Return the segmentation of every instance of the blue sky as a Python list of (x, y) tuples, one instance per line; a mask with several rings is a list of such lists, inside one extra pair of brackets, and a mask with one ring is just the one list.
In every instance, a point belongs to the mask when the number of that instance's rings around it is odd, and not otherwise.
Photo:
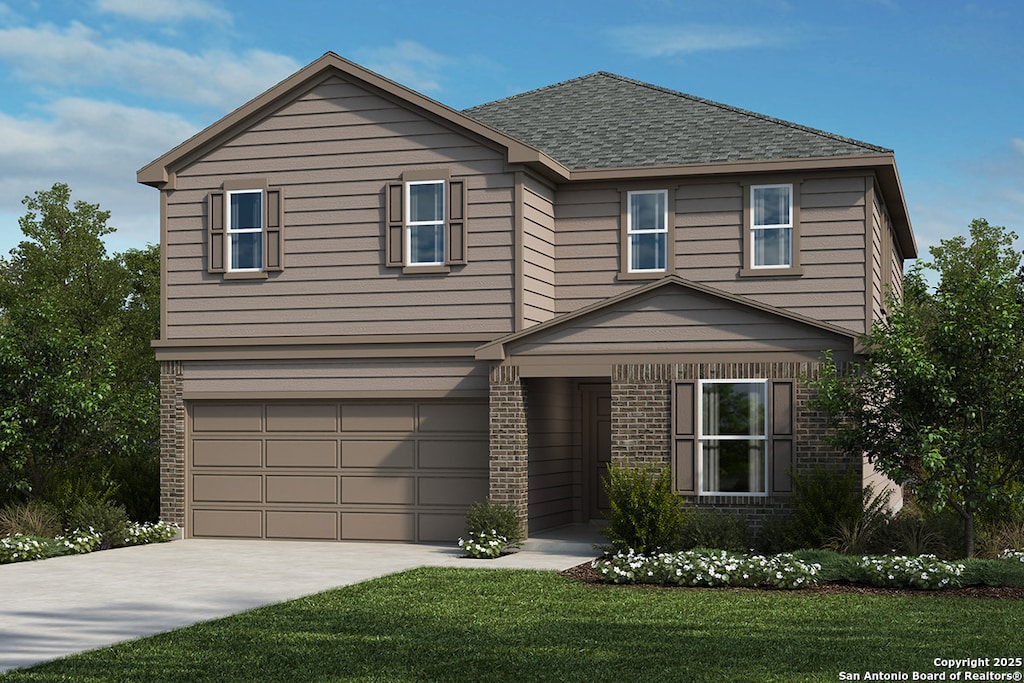
[(1024, 4), (1015, 0), (959, 2), (940, 0), (683, 0), (462, 2), (268, 2), (261, 0), (0, 0), (0, 255), (18, 243), (22, 198), (62, 180), (71, 186), (74, 196), (112, 211), (110, 249), (118, 251), (158, 241), (158, 192), (135, 182), (135, 170), (329, 50), (459, 109), (600, 70), (608, 71), (894, 149), (920, 250), (965, 230), (971, 218), (982, 217), (1024, 233)]

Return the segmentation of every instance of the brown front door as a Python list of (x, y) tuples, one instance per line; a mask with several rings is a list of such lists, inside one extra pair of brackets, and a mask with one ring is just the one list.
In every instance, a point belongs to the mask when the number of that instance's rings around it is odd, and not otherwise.
[(583, 385), (582, 390), (583, 416), (583, 441), (587, 505), (587, 510), (591, 518), (603, 518), (608, 510), (608, 500), (603, 484), (611, 457), (611, 394), (609, 385)]

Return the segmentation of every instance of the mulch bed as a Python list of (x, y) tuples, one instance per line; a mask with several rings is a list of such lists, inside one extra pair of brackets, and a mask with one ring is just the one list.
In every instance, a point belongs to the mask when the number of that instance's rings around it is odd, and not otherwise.
[[(920, 597), (958, 597), (991, 598), (1024, 600), (1024, 588), (1012, 587), (978, 586), (939, 590), (895, 589), (880, 588), (858, 584), (840, 583), (825, 583), (799, 590), (805, 593), (829, 593), (834, 594), (843, 593), (867, 595), (909, 596)], [(610, 586), (616, 585), (607, 582), (591, 568), (591, 562), (587, 562), (559, 572), (559, 574), (583, 583)], [(689, 588), (674, 586), (659, 586), (657, 587), (685, 590)], [(757, 590), (755, 589), (733, 588), (727, 590)], [(642, 587), (650, 584), (634, 584)]]

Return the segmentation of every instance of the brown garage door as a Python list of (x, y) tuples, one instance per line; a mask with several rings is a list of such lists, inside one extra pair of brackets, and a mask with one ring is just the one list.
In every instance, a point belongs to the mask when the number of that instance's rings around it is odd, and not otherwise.
[(189, 402), (188, 505), (186, 534), (195, 537), (452, 542), (462, 533), (466, 506), (487, 496), (488, 473), (487, 408), (485, 401), (329, 402)]

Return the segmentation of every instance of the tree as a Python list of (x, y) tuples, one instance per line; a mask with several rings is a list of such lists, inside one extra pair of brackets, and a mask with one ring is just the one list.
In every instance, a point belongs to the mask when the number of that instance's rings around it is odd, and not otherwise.
[(51, 189), (25, 198), (26, 214), (18, 221), (26, 239), (0, 261), (0, 496), (55, 497), (60, 487), (80, 492), (91, 486), (97, 496), (118, 493), (118, 482), (110, 478), (120, 459), (139, 460), (156, 455), (158, 424), (158, 372), (149, 343), (158, 331), (158, 249), (154, 247), (110, 257), (101, 238), (113, 231), (106, 223), (110, 215), (96, 205), (76, 200), (72, 208), (69, 186), (56, 183)]
[[(818, 392), (818, 407), (832, 418), (834, 443), (850, 454), (866, 454), (886, 476), (907, 485), (919, 501), (935, 510), (953, 509), (964, 522), (965, 556), (973, 556), (977, 516), (984, 510), (1009, 504), (1024, 475), (1024, 283), (1018, 274), (1022, 255), (1011, 247), (1016, 234), (977, 219), (970, 224), (970, 243), (963, 236), (950, 239), (931, 249), (932, 263), (916, 265), (905, 278), (903, 300), (889, 298), (890, 318), (876, 322), (864, 341), (868, 359), (843, 371), (830, 364), (814, 384)], [(938, 283), (932, 292), (923, 274), (926, 267), (936, 270)]]

